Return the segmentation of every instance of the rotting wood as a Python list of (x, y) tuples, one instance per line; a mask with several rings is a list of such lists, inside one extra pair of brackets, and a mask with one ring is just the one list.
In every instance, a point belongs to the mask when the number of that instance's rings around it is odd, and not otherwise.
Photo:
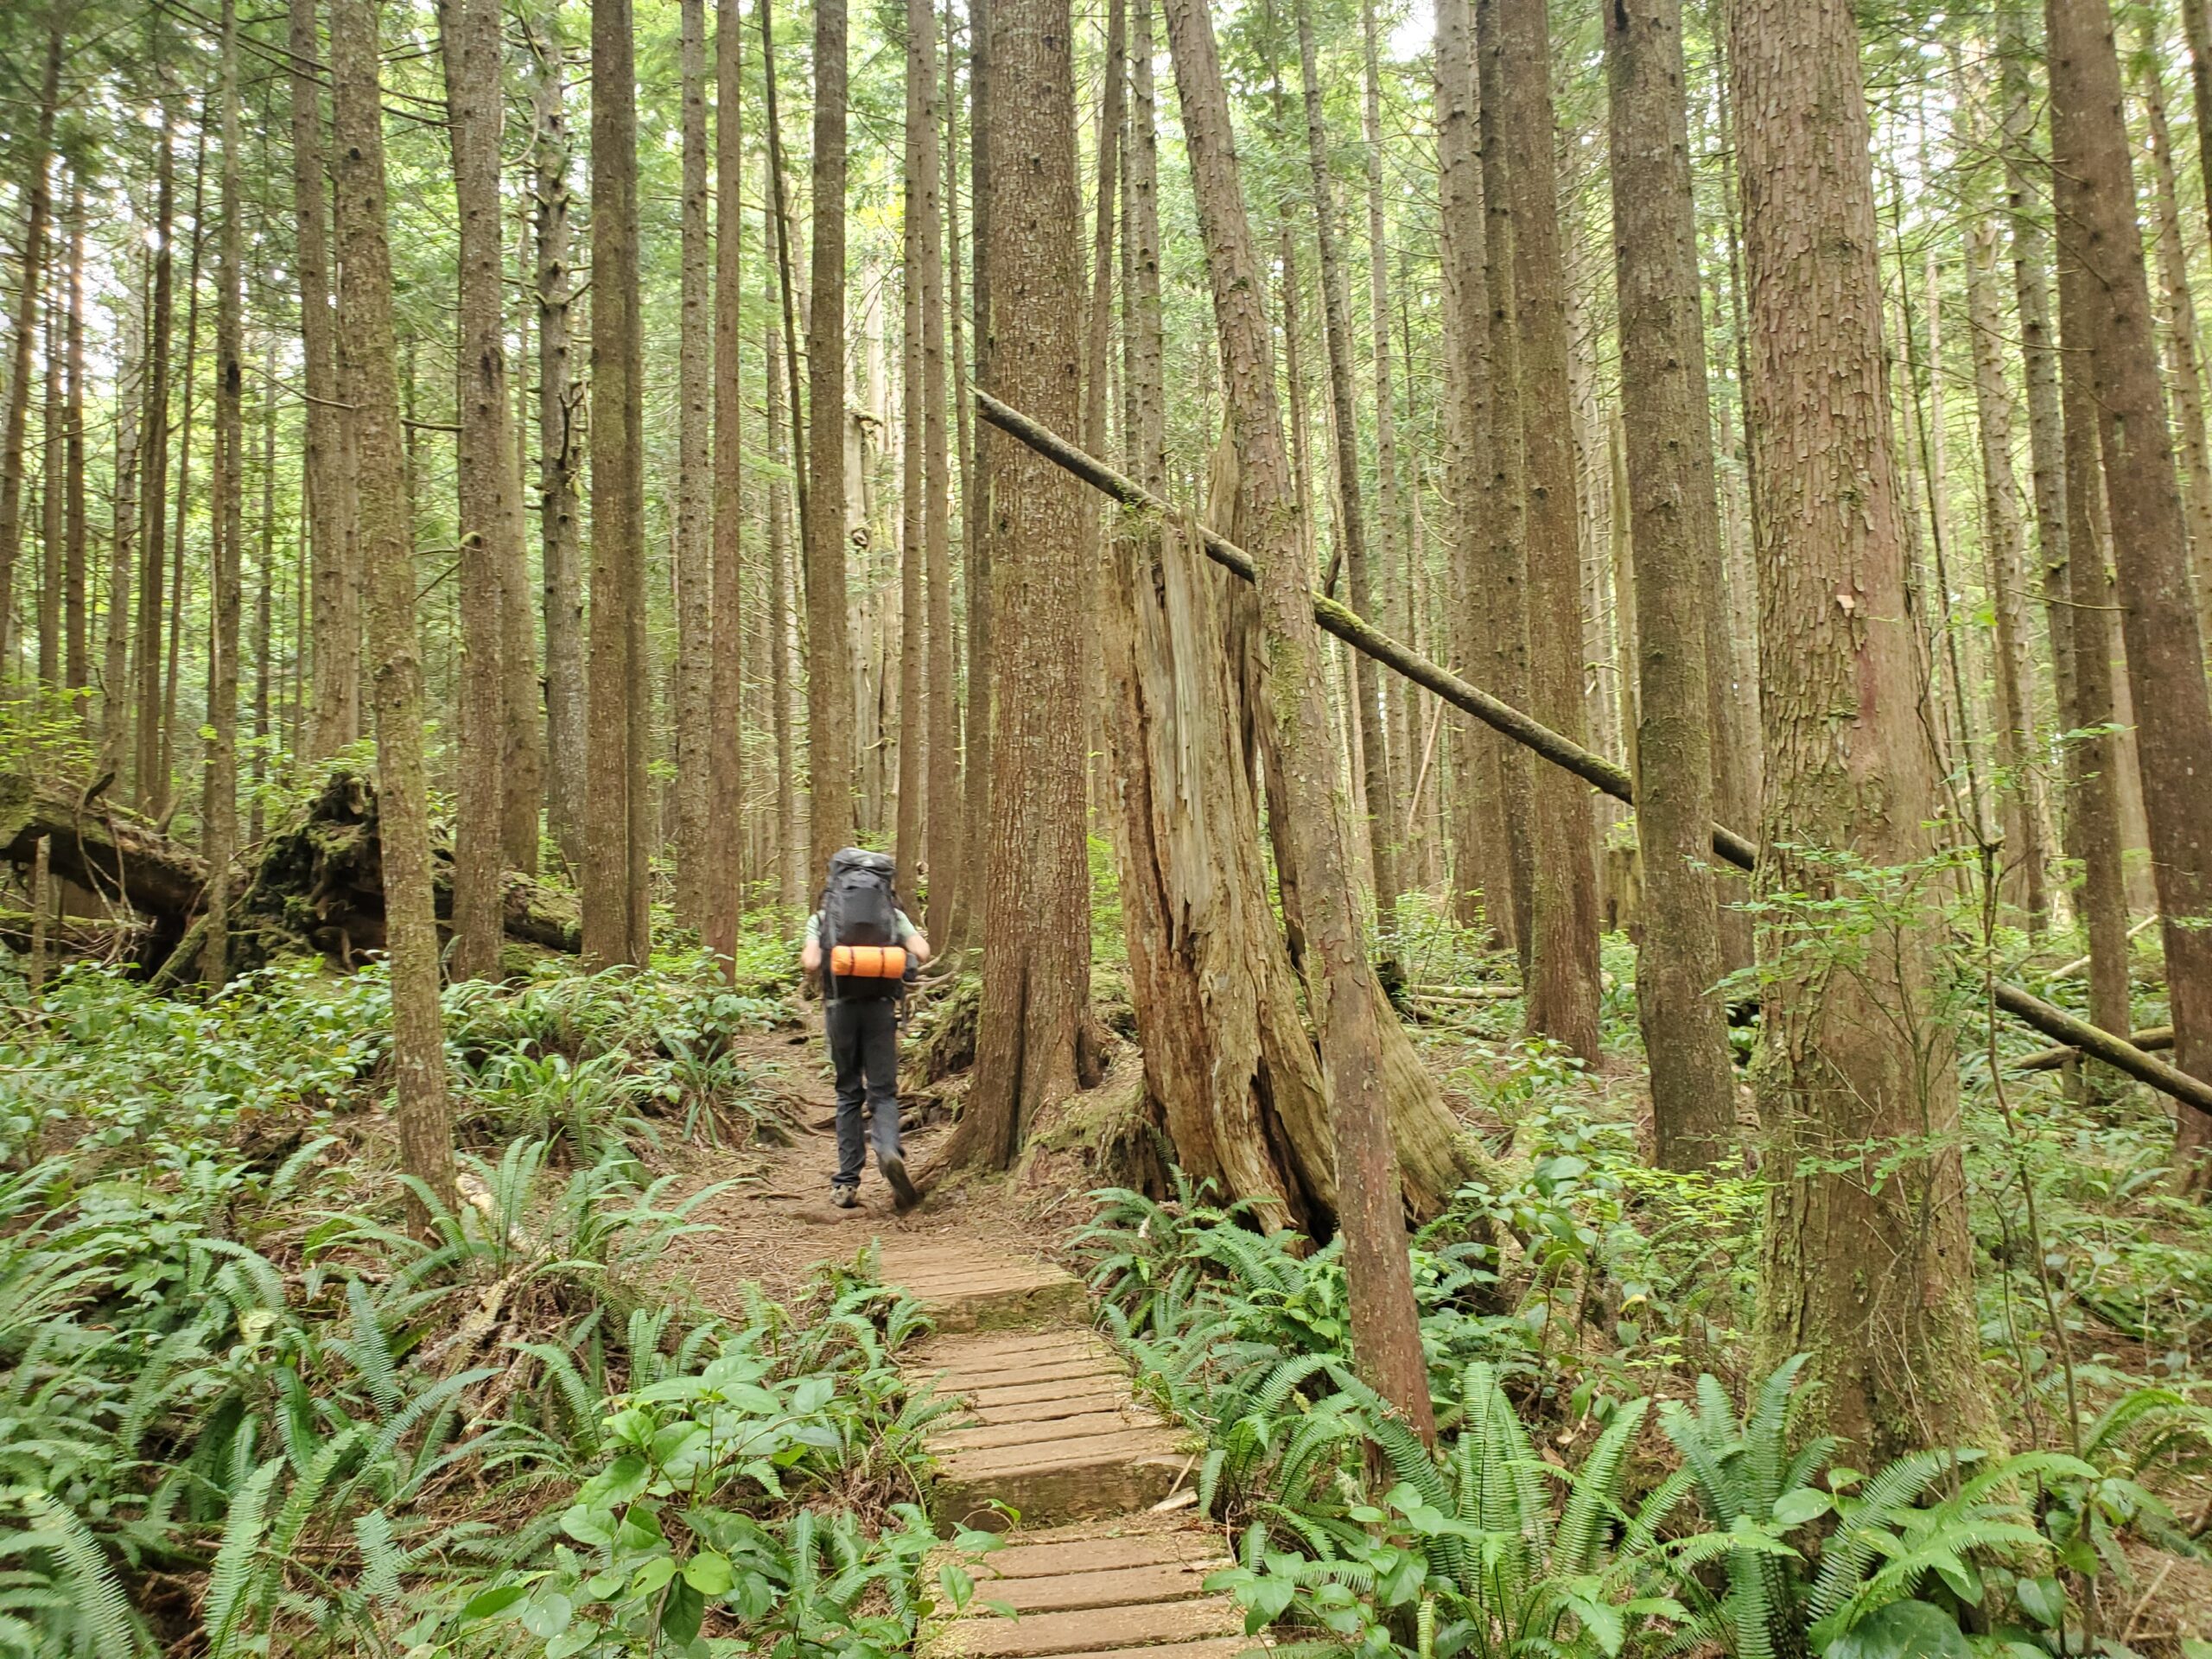
[[(1344, 606), (1317, 592), (1311, 598), (1319, 626), (1615, 799), (1633, 805), (1633, 785), (1627, 770), (1584, 747), (1384, 634)], [(2082, 1050), (2171, 1097), (2212, 1112), (2212, 1085), (2162, 1062), (2123, 1038), (2080, 1020), (2018, 986), (1998, 981), (1993, 999), (2005, 1013), (2059, 1042)], [(981, 417), (1133, 510), (1173, 515), (1167, 503), (979, 388), (974, 392)], [(1248, 582), (1255, 580), (1256, 568), (1250, 556), (1234, 543), (1200, 525), (1198, 542), (1210, 558)], [(1711, 835), (1717, 856), (1747, 871), (1756, 861), (1757, 844), (1733, 830), (1715, 823)]]

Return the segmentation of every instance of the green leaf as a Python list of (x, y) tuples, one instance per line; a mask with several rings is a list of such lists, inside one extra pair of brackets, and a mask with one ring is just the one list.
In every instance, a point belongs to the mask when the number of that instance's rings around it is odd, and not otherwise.
[(1929, 1603), (1905, 1599), (1878, 1609), (1828, 1645), (1823, 1659), (1973, 1659), (1972, 1649), (1950, 1615)]
[(602, 1634), (601, 1628), (589, 1623), (572, 1624), (569, 1629), (548, 1642), (545, 1650), (545, 1659), (567, 1659), (594, 1643)]
[(640, 1598), (649, 1597), (658, 1591), (676, 1575), (677, 1565), (672, 1556), (663, 1555), (645, 1561), (637, 1571), (630, 1586), (632, 1595)]
[(1773, 1506), (1772, 1518), (1777, 1525), (1786, 1529), (1802, 1525), (1829, 1512), (1834, 1505), (1828, 1495), (1813, 1488), (1801, 1487), (1783, 1495)]
[(527, 1594), (527, 1587), (521, 1585), (505, 1585), (483, 1592), (467, 1603), (461, 1611), (461, 1618), (463, 1622), (480, 1620), (506, 1611)]
[[(2065, 1597), (2055, 1577), (2046, 1575), (2037, 1578), (2022, 1578), (2014, 1584), (2014, 1597), (2020, 1609), (2033, 1623), (2045, 1629), (2056, 1629), (2060, 1625), (2065, 1611)], [(2206, 1659), (2212, 1659), (2212, 1648), (2208, 1648)]]
[(728, 1592), (734, 1581), (733, 1565), (726, 1556), (714, 1552), (702, 1552), (693, 1556), (684, 1566), (683, 1577), (687, 1584), (710, 1600)]
[(599, 1509), (612, 1510), (629, 1503), (645, 1491), (650, 1475), (644, 1458), (628, 1453), (616, 1459), (607, 1468), (585, 1483), (577, 1494), (579, 1506)]
[(704, 1599), (696, 1589), (679, 1580), (671, 1586), (660, 1614), (659, 1634), (678, 1647), (687, 1646), (697, 1637), (703, 1617)]
[(543, 1592), (524, 1606), (519, 1616), (524, 1627), (532, 1635), (544, 1640), (555, 1638), (569, 1627), (573, 1613), (573, 1605), (569, 1597), (559, 1592), (548, 1589)]

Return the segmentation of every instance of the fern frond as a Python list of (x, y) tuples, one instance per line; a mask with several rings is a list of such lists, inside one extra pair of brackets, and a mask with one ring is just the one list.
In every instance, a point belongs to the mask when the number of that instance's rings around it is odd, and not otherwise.
[(203, 1614), (212, 1659), (227, 1659), (251, 1611), (249, 1594), (267, 1522), (266, 1500), (276, 1478), (285, 1465), (281, 1455), (263, 1462), (235, 1493), (209, 1579)]

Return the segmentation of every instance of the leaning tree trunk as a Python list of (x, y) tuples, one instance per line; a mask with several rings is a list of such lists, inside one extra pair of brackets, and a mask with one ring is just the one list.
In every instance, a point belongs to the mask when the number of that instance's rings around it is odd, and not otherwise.
[[(2138, 727), (2139, 768), (2159, 905), (2177, 1066), (2197, 1077), (2212, 1079), (2212, 698), (2207, 696), (2202, 644), (2190, 594), (2185, 518), (2164, 405), (2111, 19), (2105, 0), (2046, 0), (2046, 21), (2063, 265), (2077, 259), (2089, 277), (2086, 338), (2102, 442), (2123, 635)], [(2177, 1159), (2192, 1186), (2212, 1179), (2212, 1114), (2177, 1108)]]
[(1773, 1357), (1808, 1351), (1832, 1429), (1878, 1460), (1914, 1447), (1973, 1444), (1989, 1432), (1993, 1410), (1981, 1381), (1950, 1011), (1942, 1008), (1941, 925), (1927, 880), (1903, 875), (1904, 897), (1873, 892), (1802, 848), (1829, 848), (1888, 872), (1927, 858), (1939, 785), (1917, 710), (1920, 653), (1908, 619), (1905, 543), (1886, 385), (1877, 232), (1857, 26), (1845, 0), (1814, 0), (1798, 7), (1738, 8), (1732, 19), (1731, 70), (1739, 123), (1751, 334), (1751, 428), (1756, 442), (1768, 799), (1757, 882), (1761, 893), (1889, 907), (1875, 947), (1840, 958), (1816, 927), (1770, 922), (1758, 1088), (1774, 1168), (1762, 1281), (1762, 1344)]
[(1296, 874), (1305, 939), (1303, 963), (1328, 1099), (1355, 1358), (1366, 1379), (1432, 1439), (1433, 1420), (1414, 1301), (1395, 1147), (1387, 1016), (1365, 953), (1352, 889), (1337, 759), (1323, 679), (1324, 658), (1311, 607), (1297, 507), (1287, 468), (1257, 257), (1241, 192), (1228, 105), (1211, 17), (1196, 0), (1173, 0), (1168, 9), (1173, 53), (1219, 338), (1231, 448), (1236, 461), (1238, 538), (1255, 551), (1269, 681), (1263, 706), (1290, 812), (1270, 820), (1281, 863)]
[[(331, 47), (342, 257), (341, 327), (353, 350), (361, 545), (369, 577), (372, 698), (381, 797), (382, 861), (391, 969), (396, 1109), (403, 1168), (437, 1205), (454, 1202), (452, 1146), (439, 992), (439, 946), (435, 917), (423, 734), (423, 696), (401, 432), (386, 216), (377, 0), (334, 0)], [(428, 1214), (420, 1196), (410, 1195), (410, 1216), (417, 1232), (428, 1232)]]

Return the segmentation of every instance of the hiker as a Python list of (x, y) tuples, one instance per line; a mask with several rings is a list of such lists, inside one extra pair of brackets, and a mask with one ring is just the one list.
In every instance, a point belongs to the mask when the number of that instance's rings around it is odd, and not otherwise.
[(801, 961), (804, 972), (819, 975), (824, 1001), (825, 1035), (835, 1072), (839, 1163), (832, 1182), (832, 1202), (841, 1208), (854, 1208), (864, 1160), (861, 1109), (865, 1098), (878, 1166), (901, 1210), (918, 1203), (919, 1195), (907, 1173), (901, 1150), (897, 1084), (897, 1032), (901, 1002), (913, 970), (931, 957), (931, 944), (898, 905), (890, 857), (849, 847), (832, 856), (820, 906), (808, 920)]

